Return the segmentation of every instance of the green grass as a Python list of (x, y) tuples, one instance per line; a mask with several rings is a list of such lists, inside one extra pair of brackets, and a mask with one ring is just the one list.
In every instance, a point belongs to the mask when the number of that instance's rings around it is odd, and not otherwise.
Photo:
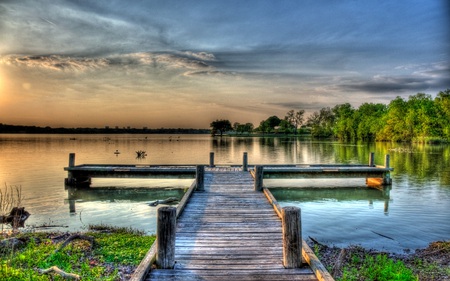
[(154, 241), (155, 236), (145, 236), (141, 232), (130, 229), (101, 226), (101, 232), (95, 227), (96, 231), (90, 230), (82, 235), (94, 237), (95, 242), (91, 249), (90, 241), (80, 240), (74, 240), (61, 250), (56, 252), (62, 241), (54, 243), (47, 233), (35, 233), (21, 234), (16, 237), (26, 242), (22, 247), (5, 249), (0, 253), (0, 280), (64, 280), (61, 276), (55, 274), (51, 275), (43, 275), (39, 273), (39, 269), (45, 269), (56, 266), (69, 273), (80, 275), (82, 280), (119, 280), (118, 268), (138, 265)]
[(384, 254), (379, 254), (375, 256), (367, 255), (363, 257), (357, 255), (353, 255), (350, 263), (343, 268), (342, 277), (336, 280), (343, 281), (357, 281), (361, 280), (374, 281), (405, 281), (418, 280), (418, 278), (402, 261), (395, 261), (391, 259)]

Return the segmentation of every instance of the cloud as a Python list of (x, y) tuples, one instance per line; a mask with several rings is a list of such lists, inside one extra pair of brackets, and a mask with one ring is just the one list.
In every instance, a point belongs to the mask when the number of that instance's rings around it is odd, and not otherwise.
[(83, 72), (97, 69), (106, 67), (109, 65), (109, 61), (106, 59), (80, 58), (69, 57), (57, 55), (28, 56), (27, 56), (9, 55), (0, 58), (0, 63), (7, 65), (12, 65), (20, 67), (41, 68), (54, 71), (62, 71)]
[(448, 62), (441, 62), (425, 65), (410, 65), (400, 66), (395, 69), (408, 70), (412, 73), (403, 75), (376, 75), (368, 81), (363, 81), (355, 79), (351, 79), (346, 82), (338, 84), (338, 88), (348, 91), (360, 91), (379, 94), (389, 94), (393, 92), (407, 92), (410, 94), (415, 92), (419, 92), (427, 90), (436, 90), (449, 88), (450, 82), (450, 68)]
[(170, 53), (159, 53), (141, 52), (135, 53), (115, 55), (102, 58), (74, 57), (59, 55), (42, 55), (34, 56), (9, 55), (0, 57), (0, 64), (9, 65), (13, 65), (18, 67), (39, 68), (46, 69), (52, 71), (77, 72), (84, 72), (103, 69), (116, 66), (150, 66), (161, 69), (179, 69), (189, 71), (186, 73), (193, 73), (196, 71), (209, 71), (214, 72), (214, 67), (208, 64), (209, 61), (215, 60), (214, 54), (203, 52), (198, 53), (192, 52)]

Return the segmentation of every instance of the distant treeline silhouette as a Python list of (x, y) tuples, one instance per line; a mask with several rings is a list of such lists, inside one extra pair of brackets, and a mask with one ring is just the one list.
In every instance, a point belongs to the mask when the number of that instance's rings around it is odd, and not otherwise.
[(0, 133), (16, 133), (39, 134), (209, 134), (211, 129), (175, 128), (159, 128), (155, 129), (141, 128), (111, 128), (107, 127), (103, 128), (53, 128), (48, 126), (44, 127), (35, 126), (9, 125), (0, 123)]

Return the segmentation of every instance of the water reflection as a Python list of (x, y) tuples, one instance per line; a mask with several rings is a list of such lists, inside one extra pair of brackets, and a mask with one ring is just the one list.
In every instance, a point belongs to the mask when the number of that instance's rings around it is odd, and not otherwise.
[(160, 188), (123, 188), (113, 187), (91, 188), (78, 188), (68, 187), (67, 190), (69, 207), (69, 211), (72, 213), (76, 212), (76, 203), (95, 201), (99, 201), (121, 203), (128, 203), (147, 202), (159, 200), (163, 200), (170, 197), (174, 197), (181, 201), (186, 189)]
[(316, 202), (314, 201), (323, 202), (331, 201), (338, 202), (346, 202), (351, 203), (351, 201), (367, 201), (370, 208), (373, 208), (374, 202), (379, 201), (384, 201), (384, 207), (383, 212), (387, 215), (389, 211), (390, 192), (391, 188), (387, 187), (380, 189), (361, 187), (317, 188), (298, 188), (274, 187), (269, 189), (277, 200), (287, 203)]

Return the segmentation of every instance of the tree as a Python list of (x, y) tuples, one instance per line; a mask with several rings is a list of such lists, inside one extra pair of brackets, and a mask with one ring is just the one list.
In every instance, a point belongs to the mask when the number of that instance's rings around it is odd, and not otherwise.
[(272, 116), (264, 120), (262, 120), (258, 129), (260, 131), (264, 133), (268, 133), (274, 130), (275, 127), (280, 125), (281, 121), (282, 120), (278, 117), (276, 116)]
[(437, 109), (438, 121), (442, 129), (442, 136), (448, 140), (450, 141), (450, 89), (448, 89), (444, 91), (440, 91), (434, 101), (434, 105), (435, 104)]
[(286, 120), (290, 123), (295, 130), (294, 131), (295, 135), (296, 134), (299, 127), (303, 124), (304, 118), (304, 110), (300, 110), (296, 112), (293, 110), (291, 110), (287, 112), (285, 119)]
[(328, 107), (323, 108), (318, 112), (314, 112), (307, 120), (307, 125), (311, 127), (311, 132), (312, 136), (317, 137), (329, 137), (333, 135), (333, 127), (335, 120), (335, 116), (332, 110)]
[(219, 131), (221, 138), (224, 132), (232, 130), (231, 122), (228, 120), (220, 119), (222, 120), (218, 120), (211, 122), (210, 127), (212, 128), (211, 133), (214, 137)]

